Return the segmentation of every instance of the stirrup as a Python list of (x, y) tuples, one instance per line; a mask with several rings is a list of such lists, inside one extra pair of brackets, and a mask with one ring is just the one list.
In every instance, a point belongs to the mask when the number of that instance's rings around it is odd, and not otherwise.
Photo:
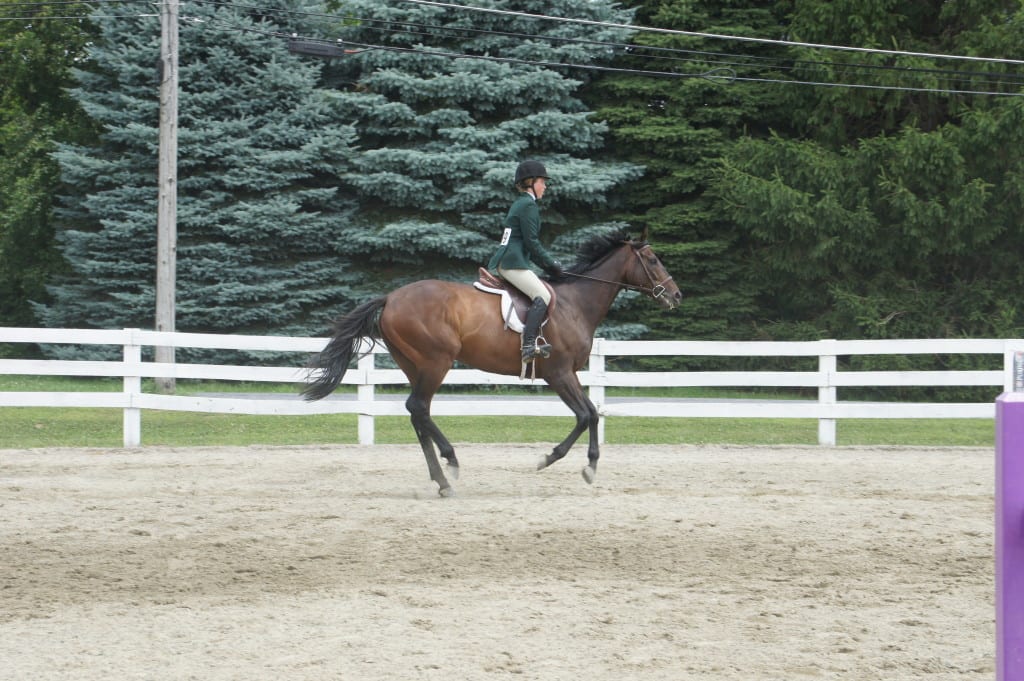
[(550, 357), (552, 348), (543, 337), (539, 336), (533, 340), (532, 347), (524, 345), (521, 353), (522, 361), (524, 364), (539, 358), (546, 359)]

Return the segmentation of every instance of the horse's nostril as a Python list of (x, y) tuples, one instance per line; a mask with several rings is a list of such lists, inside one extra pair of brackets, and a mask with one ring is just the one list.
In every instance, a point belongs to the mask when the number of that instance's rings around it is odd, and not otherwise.
[(682, 297), (682, 295), (680, 291), (676, 291), (678, 292), (675, 292), (674, 297), (677, 301), (681, 301)]

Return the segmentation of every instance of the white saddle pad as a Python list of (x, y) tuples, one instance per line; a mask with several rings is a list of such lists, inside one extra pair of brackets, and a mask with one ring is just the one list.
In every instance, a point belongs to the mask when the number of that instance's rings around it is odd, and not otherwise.
[(491, 288), (484, 285), (479, 282), (474, 282), (474, 286), (478, 289), (488, 293), (500, 295), (500, 307), (505, 327), (515, 332), (522, 334), (524, 328), (524, 324), (517, 314), (512, 303), (511, 297), (507, 290)]

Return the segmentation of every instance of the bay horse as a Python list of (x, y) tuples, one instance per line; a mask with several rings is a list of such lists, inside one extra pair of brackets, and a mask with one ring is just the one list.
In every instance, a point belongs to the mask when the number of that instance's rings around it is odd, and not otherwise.
[[(423, 279), (362, 304), (335, 322), (328, 345), (310, 359), (310, 380), (301, 393), (308, 401), (324, 398), (339, 385), (364, 336), (383, 343), (410, 382), (411, 392), (405, 404), (426, 460), (430, 478), (438, 484), (441, 497), (455, 494), (438, 460), (434, 445), (448, 464), (448, 472), (457, 480), (459, 465), (453, 447), (430, 416), (431, 402), (455, 360), (486, 372), (521, 376), (520, 335), (504, 327), (499, 296), (481, 291), (470, 284)], [(563, 458), (585, 429), (589, 431), (588, 462), (581, 473), (588, 484), (593, 482), (599, 457), (598, 414), (575, 373), (587, 363), (595, 331), (622, 289), (641, 291), (669, 310), (677, 306), (683, 296), (647, 241), (645, 229), (639, 241), (622, 231), (593, 237), (580, 248), (577, 261), (559, 277), (549, 280), (558, 300), (542, 333), (553, 348), (550, 358), (538, 358), (533, 368), (536, 377), (543, 379), (575, 414), (576, 424), (566, 438), (538, 462), (538, 471)]]

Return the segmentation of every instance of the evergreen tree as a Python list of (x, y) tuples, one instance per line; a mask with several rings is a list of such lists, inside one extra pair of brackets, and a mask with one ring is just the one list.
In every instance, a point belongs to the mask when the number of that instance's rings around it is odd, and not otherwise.
[[(789, 113), (781, 107), (778, 93), (760, 83), (729, 82), (730, 73), (771, 78), (782, 48), (670, 33), (638, 32), (616, 61), (615, 67), (677, 74), (656, 76), (622, 73), (598, 80), (588, 91), (588, 100), (597, 104), (597, 115), (611, 127), (611, 150), (620, 157), (642, 164), (648, 169), (643, 179), (628, 188), (625, 219), (647, 224), (657, 250), (685, 296), (678, 314), (658, 315), (643, 307), (636, 307), (636, 316), (651, 327), (651, 337), (716, 339), (749, 338), (757, 316), (756, 289), (746, 276), (749, 254), (742, 249), (742, 229), (719, 209), (719, 199), (710, 193), (721, 158), (746, 135), (762, 135), (772, 126), (785, 126)], [(651, 0), (637, 3), (637, 24), (660, 29), (778, 39), (781, 19), (773, 7), (760, 3), (731, 0)]]
[(59, 183), (59, 168), (51, 156), (57, 141), (86, 141), (93, 133), (90, 123), (77, 104), (64, 90), (71, 82), (70, 68), (74, 63), (86, 68), (85, 46), (95, 32), (87, 20), (75, 21), (70, 17), (89, 15), (85, 5), (31, 5), (1, 0), (0, 5), (0, 324), (30, 326), (36, 323), (29, 301), (46, 299), (45, 283), (61, 268), (61, 258), (55, 244), (52, 220), (53, 199)]
[[(788, 90), (794, 117), (793, 129), (762, 140), (749, 140), (731, 149), (717, 186), (727, 216), (747, 229), (745, 242), (761, 305), (772, 312), (771, 336), (782, 338), (830, 336), (848, 338), (1019, 336), (1024, 330), (1024, 311), (1011, 294), (1024, 283), (1016, 254), (1022, 235), (1022, 162), (1015, 150), (1021, 142), (1021, 98), (912, 91), (802, 87)], [(1021, 59), (1024, 16), (1018, 2), (922, 3), (879, 0), (869, 3), (794, 2), (791, 30), (799, 40), (835, 44), (875, 45), (917, 51)], [(963, 66), (930, 58), (882, 55), (810, 54), (802, 50), (798, 62), (806, 80), (823, 80), (828, 74), (866, 84), (958, 90), (976, 89), (1020, 93), (1021, 77), (1009, 79), (1006, 65), (979, 63)]]
[[(329, 310), (349, 299), (360, 274), (345, 267), (332, 246), (353, 207), (337, 190), (338, 177), (348, 170), (354, 132), (337, 105), (335, 93), (319, 86), (321, 63), (289, 53), (286, 41), (273, 35), (281, 30), (271, 9), (295, 9), (289, 0), (261, 3), (263, 10), (238, 9), (219, 3), (191, 5), (181, 30), (178, 180), (177, 328), (186, 331), (306, 334), (321, 331)], [(54, 302), (38, 309), (47, 326), (152, 327), (154, 310), (158, 132), (158, 82), (153, 67), (159, 55), (159, 25), (153, 17), (103, 19), (101, 39), (89, 50), (97, 70), (77, 73), (76, 99), (102, 127), (99, 145), (63, 145), (57, 154), (68, 189), (62, 212), (60, 237), (71, 274), (52, 289)]]
[[(360, 213), (340, 234), (335, 244), (341, 251), (368, 264), (368, 280), (377, 291), (426, 276), (470, 280), (495, 249), (504, 217), (515, 195), (511, 184), (517, 162), (527, 158), (543, 160), (553, 179), (543, 201), (543, 236), (562, 260), (570, 260), (577, 245), (591, 233), (620, 225), (611, 220), (618, 186), (641, 175), (641, 167), (600, 157), (607, 127), (591, 118), (577, 92), (594, 74), (586, 69), (551, 64), (592, 65), (607, 56), (607, 48), (594, 42), (622, 41), (628, 31), (503, 14), (490, 14), (408, 3), (350, 0), (339, 11), (344, 20), (332, 35), (343, 38), (351, 49), (371, 46), (334, 64), (329, 77), (340, 84), (338, 104), (358, 130), (358, 148), (351, 171), (343, 177), (344, 186), (359, 197)], [(630, 15), (606, 1), (570, 0), (553, 6), (540, 0), (498, 0), (486, 6), (502, 11), (553, 15), (617, 23), (629, 22)], [(638, 327), (607, 328), (603, 334), (636, 333)]]

